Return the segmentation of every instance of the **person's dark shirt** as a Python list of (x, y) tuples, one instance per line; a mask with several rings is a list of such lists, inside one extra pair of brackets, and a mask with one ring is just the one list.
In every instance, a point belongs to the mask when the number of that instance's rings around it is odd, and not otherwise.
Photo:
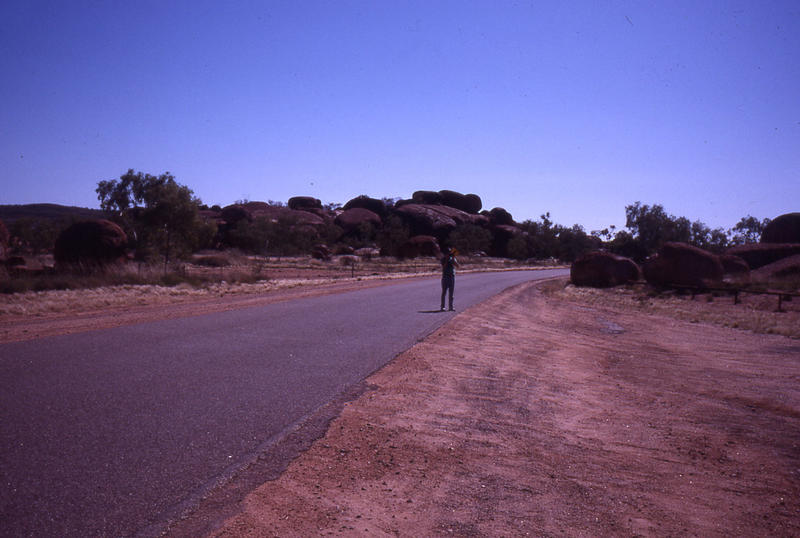
[(447, 255), (442, 258), (443, 277), (455, 277), (455, 267), (457, 264), (455, 257), (451, 255)]

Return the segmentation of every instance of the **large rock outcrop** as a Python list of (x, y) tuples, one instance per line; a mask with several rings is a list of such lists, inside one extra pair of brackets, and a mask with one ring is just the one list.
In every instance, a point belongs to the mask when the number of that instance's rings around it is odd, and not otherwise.
[(492, 237), (492, 242), (490, 248), (490, 255), (498, 257), (507, 257), (509, 254), (508, 244), (515, 237), (524, 235), (527, 233), (516, 226), (499, 224), (491, 227)]
[(761, 236), (761, 243), (800, 243), (800, 213), (796, 212), (781, 215), (770, 221), (764, 229)]
[(377, 227), (381, 226), (381, 220), (380, 216), (370, 210), (358, 207), (345, 210), (335, 218), (335, 224), (339, 226), (347, 233), (357, 230), (360, 226), (368, 224)]
[(643, 277), (640, 267), (631, 259), (603, 251), (594, 251), (581, 256), (572, 264), (570, 274), (571, 280), (576, 286), (599, 287), (610, 287), (637, 281)]
[(103, 265), (117, 261), (124, 258), (127, 239), (125, 232), (116, 224), (110, 221), (102, 219), (98, 220), (77, 222), (69, 226), (60, 234), (55, 243), (54, 257), (57, 264)]
[(456, 225), (470, 224), (485, 227), (489, 227), (489, 219), (483, 215), (469, 213), (453, 207), (445, 205), (440, 205), (438, 206), (429, 206), (430, 209), (441, 214), (453, 219)]
[(421, 235), (412, 237), (405, 242), (399, 249), (399, 256), (402, 258), (415, 258), (421, 256), (426, 256), (441, 257), (441, 250), (438, 242), (434, 236)]
[(450, 190), (442, 190), (438, 193), (442, 205), (448, 206), (472, 214), (478, 214), (482, 207), (482, 202), (479, 196), (472, 194), (464, 194)]
[(227, 206), (221, 210), (220, 216), (225, 223), (231, 226), (235, 226), (239, 222), (244, 220), (248, 221), (252, 221), (253, 217), (250, 211), (249, 211), (242, 205), (235, 204)]
[(411, 200), (403, 200), (399, 201), (396, 207), (401, 207), (410, 203), (425, 205), (441, 205), (457, 209), (466, 213), (477, 214), (481, 211), (482, 205), (482, 200), (477, 194), (463, 194), (459, 192), (450, 190), (442, 190), (440, 191), (417, 191), (413, 193)]
[(488, 226), (488, 219), (482, 215), (472, 214), (449, 206), (441, 205), (415, 204), (407, 204), (399, 207), (395, 206), (394, 214), (400, 217), (409, 227), (413, 235), (431, 235), (444, 240), (447, 235), (459, 225), (470, 224), (484, 227)]
[(514, 226), (515, 222), (512, 216), (508, 211), (503, 208), (496, 207), (489, 211), (488, 212), (488, 217), (492, 225), (496, 226), (503, 225)]
[(330, 249), (327, 245), (323, 244), (318, 244), (313, 247), (311, 252), (311, 256), (315, 259), (319, 259), (324, 261), (328, 261), (332, 258), (332, 253)]
[(800, 278), (800, 254), (785, 258), (764, 266), (752, 272), (752, 280), (759, 282), (769, 283), (786, 279), (795, 279)]
[(412, 195), (412, 201), (417, 204), (428, 205), (441, 205), (442, 203), (441, 195), (435, 191), (422, 191), (415, 191)]
[(752, 271), (756, 269), (794, 255), (800, 254), (800, 243), (783, 244), (763, 243), (751, 243), (733, 247), (727, 250), (727, 254), (738, 256), (747, 262)]
[(289, 199), (287, 205), (290, 210), (299, 211), (312, 214), (317, 216), (324, 220), (328, 220), (329, 218), (328, 212), (323, 208), (320, 200), (309, 196), (297, 196)]
[(386, 203), (382, 200), (369, 197), (365, 195), (361, 195), (348, 201), (343, 207), (344, 210), (359, 208), (366, 209), (378, 215), (382, 219), (386, 218), (387, 210)]
[(670, 242), (664, 244), (657, 254), (647, 259), (643, 268), (644, 276), (649, 283), (658, 286), (684, 286), (701, 287), (721, 284), (723, 277), (723, 268), (718, 256), (699, 248), (685, 243)]
[(276, 223), (279, 222), (295, 226), (301, 226), (315, 229), (325, 225), (327, 221), (326, 217), (320, 214), (323, 211), (312, 208), (300, 209), (292, 209), (288, 207), (275, 206), (264, 202), (249, 202), (241, 206), (250, 215), (251, 219), (266, 219)]
[(287, 204), (289, 209), (298, 210), (322, 210), (322, 204), (319, 199), (309, 196), (296, 196), (289, 199)]
[(410, 228), (412, 235), (428, 235), (443, 239), (457, 226), (456, 220), (439, 206), (416, 204), (408, 204), (395, 209), (395, 214), (399, 216)]
[(738, 256), (728, 254), (724, 254), (719, 256), (720, 261), (722, 265), (725, 280), (735, 283), (742, 284), (748, 283), (750, 280), (750, 268), (746, 261)]

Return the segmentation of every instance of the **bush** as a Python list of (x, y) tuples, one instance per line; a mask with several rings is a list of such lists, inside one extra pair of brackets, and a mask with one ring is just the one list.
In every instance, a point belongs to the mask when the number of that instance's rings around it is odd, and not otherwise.
[(210, 255), (208, 256), (204, 256), (196, 257), (193, 261), (194, 264), (207, 267), (223, 267), (231, 265), (230, 260), (226, 256), (222, 255)]
[(448, 238), (448, 244), (455, 248), (460, 252), (464, 254), (472, 254), (480, 252), (485, 252), (489, 249), (492, 239), (491, 233), (486, 229), (476, 225), (470, 224), (465, 224), (458, 227), (451, 232)]
[(387, 219), (383, 226), (376, 235), (376, 242), (378, 246), (383, 254), (396, 257), (400, 255), (402, 246), (410, 238), (410, 232), (408, 227), (403, 223), (402, 219), (395, 215), (391, 215)]

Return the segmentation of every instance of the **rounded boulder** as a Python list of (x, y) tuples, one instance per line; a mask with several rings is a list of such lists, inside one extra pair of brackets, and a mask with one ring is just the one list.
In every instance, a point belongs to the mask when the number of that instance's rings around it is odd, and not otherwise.
[(747, 283), (750, 279), (750, 268), (745, 260), (738, 256), (728, 254), (724, 254), (719, 256), (720, 261), (723, 267), (723, 271), (725, 278), (733, 282), (742, 283)]
[(446, 210), (442, 211), (440, 206), (435, 206), (419, 204), (408, 204), (395, 209), (395, 214), (401, 218), (409, 227), (414, 235), (431, 235), (443, 240), (457, 225), (457, 221)]
[(631, 259), (603, 251), (594, 251), (581, 256), (572, 264), (570, 274), (572, 283), (577, 286), (596, 287), (611, 287), (641, 280), (642, 274), (640, 267)]
[(234, 205), (229, 205), (222, 209), (221, 214), (222, 219), (227, 223), (231, 225), (234, 225), (242, 220), (252, 221), (253, 217), (250, 211), (241, 205), (236, 204)]
[(346, 232), (353, 231), (363, 224), (370, 224), (377, 227), (381, 226), (381, 219), (379, 215), (367, 209), (361, 208), (352, 208), (344, 211), (335, 218), (335, 224), (339, 226)]
[(768, 265), (785, 258), (800, 254), (800, 243), (752, 243), (733, 247), (727, 250), (726, 254), (736, 256), (744, 260), (752, 270)]
[(718, 284), (722, 281), (724, 272), (719, 257), (707, 251), (685, 243), (675, 242), (669, 242), (664, 244), (657, 254), (646, 260), (643, 269), (645, 279), (651, 284), (658, 286), (679, 286), (702, 287)]
[(116, 224), (105, 219), (77, 222), (69, 226), (60, 234), (55, 243), (54, 257), (57, 264), (78, 264), (101, 265), (111, 263), (124, 258), (127, 239), (125, 232)]
[(438, 205), (442, 204), (442, 201), (440, 193), (435, 191), (415, 191), (412, 195), (412, 200), (417, 204)]
[(427, 235), (420, 235), (409, 238), (400, 248), (399, 252), (401, 258), (415, 258), (421, 256), (431, 256), (437, 258), (441, 256), (441, 250), (438, 242), (435, 237)]
[(496, 207), (489, 211), (488, 216), (492, 225), (499, 226), (497, 225), (512, 226), (515, 224), (514, 220), (512, 216), (508, 211), (503, 208)]
[(800, 212), (795, 212), (781, 215), (770, 221), (763, 230), (760, 243), (800, 243)]
[(289, 199), (287, 204), (290, 209), (297, 210), (322, 210), (322, 204), (320, 200), (310, 196), (296, 196)]
[(455, 208), (467, 213), (476, 214), (482, 209), (482, 203), (480, 197), (474, 194), (462, 194), (458, 192), (449, 190), (443, 190), (438, 193), (442, 204), (450, 207)]
[(387, 211), (386, 203), (382, 200), (376, 199), (365, 195), (361, 195), (348, 201), (343, 207), (344, 210), (359, 208), (366, 209), (373, 212), (383, 219), (386, 215)]

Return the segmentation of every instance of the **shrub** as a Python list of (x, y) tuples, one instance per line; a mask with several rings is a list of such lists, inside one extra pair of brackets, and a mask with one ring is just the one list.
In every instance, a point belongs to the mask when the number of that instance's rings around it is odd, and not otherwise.
[(488, 250), (491, 244), (492, 236), (488, 230), (479, 226), (471, 224), (465, 224), (458, 227), (451, 232), (448, 239), (448, 244), (452, 246), (462, 253), (467, 254), (471, 254)]

